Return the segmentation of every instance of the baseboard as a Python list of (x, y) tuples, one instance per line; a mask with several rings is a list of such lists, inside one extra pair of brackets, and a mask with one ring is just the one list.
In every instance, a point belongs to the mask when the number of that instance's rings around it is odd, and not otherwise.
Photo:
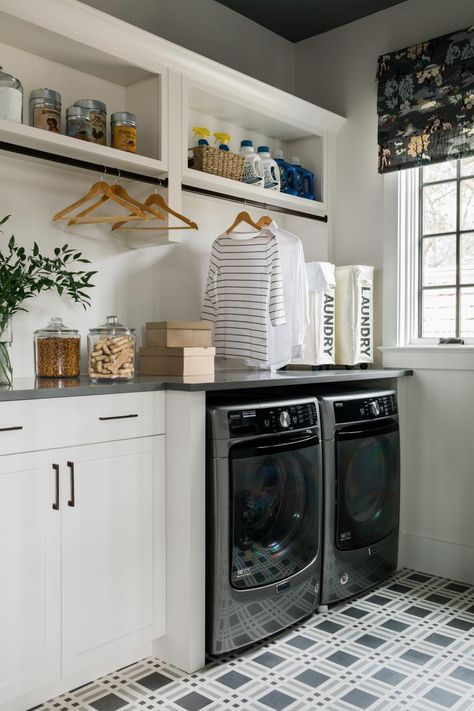
[(404, 533), (400, 535), (399, 566), (413, 569), (425, 573), (448, 578), (462, 582), (474, 584), (474, 546), (463, 545), (434, 539), (411, 533)]

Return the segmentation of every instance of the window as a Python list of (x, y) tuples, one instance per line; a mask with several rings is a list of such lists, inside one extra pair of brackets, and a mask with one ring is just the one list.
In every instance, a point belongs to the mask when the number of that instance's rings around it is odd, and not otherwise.
[(401, 270), (399, 319), (401, 327), (399, 341), (400, 345), (414, 343), (438, 343), (439, 338), (457, 337), (474, 344), (474, 157), (437, 164), (400, 172), (400, 246)]
[(418, 263), (419, 267), (418, 282), (418, 337), (423, 338), (455, 337), (474, 338), (474, 157), (420, 168), (420, 175)]

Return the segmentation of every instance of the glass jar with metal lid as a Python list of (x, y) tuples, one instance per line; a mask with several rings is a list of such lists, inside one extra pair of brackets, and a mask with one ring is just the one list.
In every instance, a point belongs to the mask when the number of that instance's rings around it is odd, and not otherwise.
[(53, 317), (47, 327), (34, 331), (35, 357), (35, 368), (37, 377), (59, 378), (80, 376), (80, 338), (79, 331), (66, 327), (61, 318)]
[(108, 316), (105, 323), (96, 328), (90, 329), (88, 337), (88, 368), (89, 376), (93, 382), (103, 380), (129, 380), (133, 378), (135, 373), (135, 362), (136, 340), (135, 330), (120, 324), (116, 315)]
[(0, 65), (0, 119), (4, 119), (20, 123), (22, 122), (23, 110), (23, 88), (21, 82), (10, 74), (3, 72), (3, 69)]
[(107, 111), (105, 103), (98, 100), (86, 99), (82, 99), (74, 102), (74, 105), (88, 110), (91, 130), (91, 142), (106, 146)]
[(91, 130), (89, 113), (88, 109), (72, 105), (66, 109), (66, 132), (68, 136), (91, 142)]
[(30, 95), (30, 124), (34, 127), (56, 133), (61, 133), (61, 96), (59, 92), (45, 88), (40, 88), (32, 91)]
[(116, 112), (111, 115), (111, 147), (125, 151), (135, 153), (137, 152), (137, 122), (134, 114), (127, 112)]

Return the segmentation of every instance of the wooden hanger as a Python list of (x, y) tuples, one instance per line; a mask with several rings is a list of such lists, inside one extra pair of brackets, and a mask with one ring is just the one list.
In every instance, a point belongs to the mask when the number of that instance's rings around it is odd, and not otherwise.
[[(140, 216), (143, 219), (147, 219), (143, 210), (128, 202), (114, 192), (111, 187), (106, 182), (102, 180), (93, 184), (89, 191), (81, 198), (60, 211), (54, 215), (53, 221), (64, 220), (69, 219), (69, 215), (80, 207), (94, 198), (100, 196), (105, 199), (99, 201), (83, 212), (87, 215), (101, 204), (107, 200), (111, 200), (134, 213), (134, 217), (125, 216), (122, 220), (135, 219)], [(89, 220), (81, 219), (81, 213), (80, 213), (70, 220), (68, 224), (75, 224), (76, 222), (93, 223), (109, 222), (117, 220), (117, 216), (104, 216), (92, 218)]]
[[(114, 183), (110, 187), (113, 193), (124, 201), (130, 209), (137, 208), (138, 213), (134, 212), (130, 215), (121, 219), (128, 220), (137, 219), (142, 213), (147, 212), (157, 219), (165, 220), (166, 216), (161, 212), (145, 205), (132, 197), (124, 187), (118, 183)], [(74, 218), (69, 221), (68, 225), (79, 223), (84, 224), (90, 222), (84, 219), (93, 211), (97, 209), (109, 199), (108, 195), (103, 195), (100, 200), (78, 214)], [(101, 222), (113, 222), (118, 219), (117, 215), (113, 216), (109, 216)], [(150, 219), (145, 216), (140, 219)], [(94, 222), (98, 221), (94, 218)]]
[(226, 234), (229, 235), (233, 232), (238, 225), (242, 223), (245, 223), (254, 228), (255, 230), (260, 231), (260, 225), (254, 222), (247, 211), (240, 211), (236, 217), (232, 225), (227, 229)]
[(267, 227), (273, 222), (273, 218), (269, 216), (265, 215), (264, 214), (257, 222), (257, 226), (258, 224), (259, 228), (263, 228)]
[[(153, 205), (157, 205), (165, 212), (181, 220), (187, 226), (139, 226), (141, 225), (121, 227), (125, 223), (125, 219), (121, 219), (112, 226), (112, 230), (116, 230), (121, 229), (129, 231), (142, 230), (166, 230), (189, 229), (198, 229), (198, 225), (196, 223), (185, 216), (175, 211), (169, 206), (161, 195), (155, 192), (154, 192), (144, 201), (143, 206), (145, 208), (152, 208)], [(138, 219), (133, 217), (130, 219)]]

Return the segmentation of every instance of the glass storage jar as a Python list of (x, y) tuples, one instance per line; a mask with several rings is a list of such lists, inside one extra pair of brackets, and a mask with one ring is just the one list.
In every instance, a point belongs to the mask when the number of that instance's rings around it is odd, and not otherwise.
[(133, 378), (135, 373), (135, 361), (136, 339), (135, 330), (127, 327), (118, 322), (117, 315), (108, 316), (105, 323), (96, 328), (90, 329), (88, 337), (88, 368), (89, 376), (93, 382), (103, 380), (129, 380)]
[(20, 123), (22, 122), (23, 110), (23, 88), (21, 82), (11, 75), (3, 71), (3, 69), (0, 65), (0, 119), (4, 119)]
[(80, 336), (78, 330), (68, 328), (63, 322), (61, 318), (53, 317), (47, 327), (34, 331), (35, 357), (35, 368), (37, 377), (55, 378), (76, 377), (80, 375)]

